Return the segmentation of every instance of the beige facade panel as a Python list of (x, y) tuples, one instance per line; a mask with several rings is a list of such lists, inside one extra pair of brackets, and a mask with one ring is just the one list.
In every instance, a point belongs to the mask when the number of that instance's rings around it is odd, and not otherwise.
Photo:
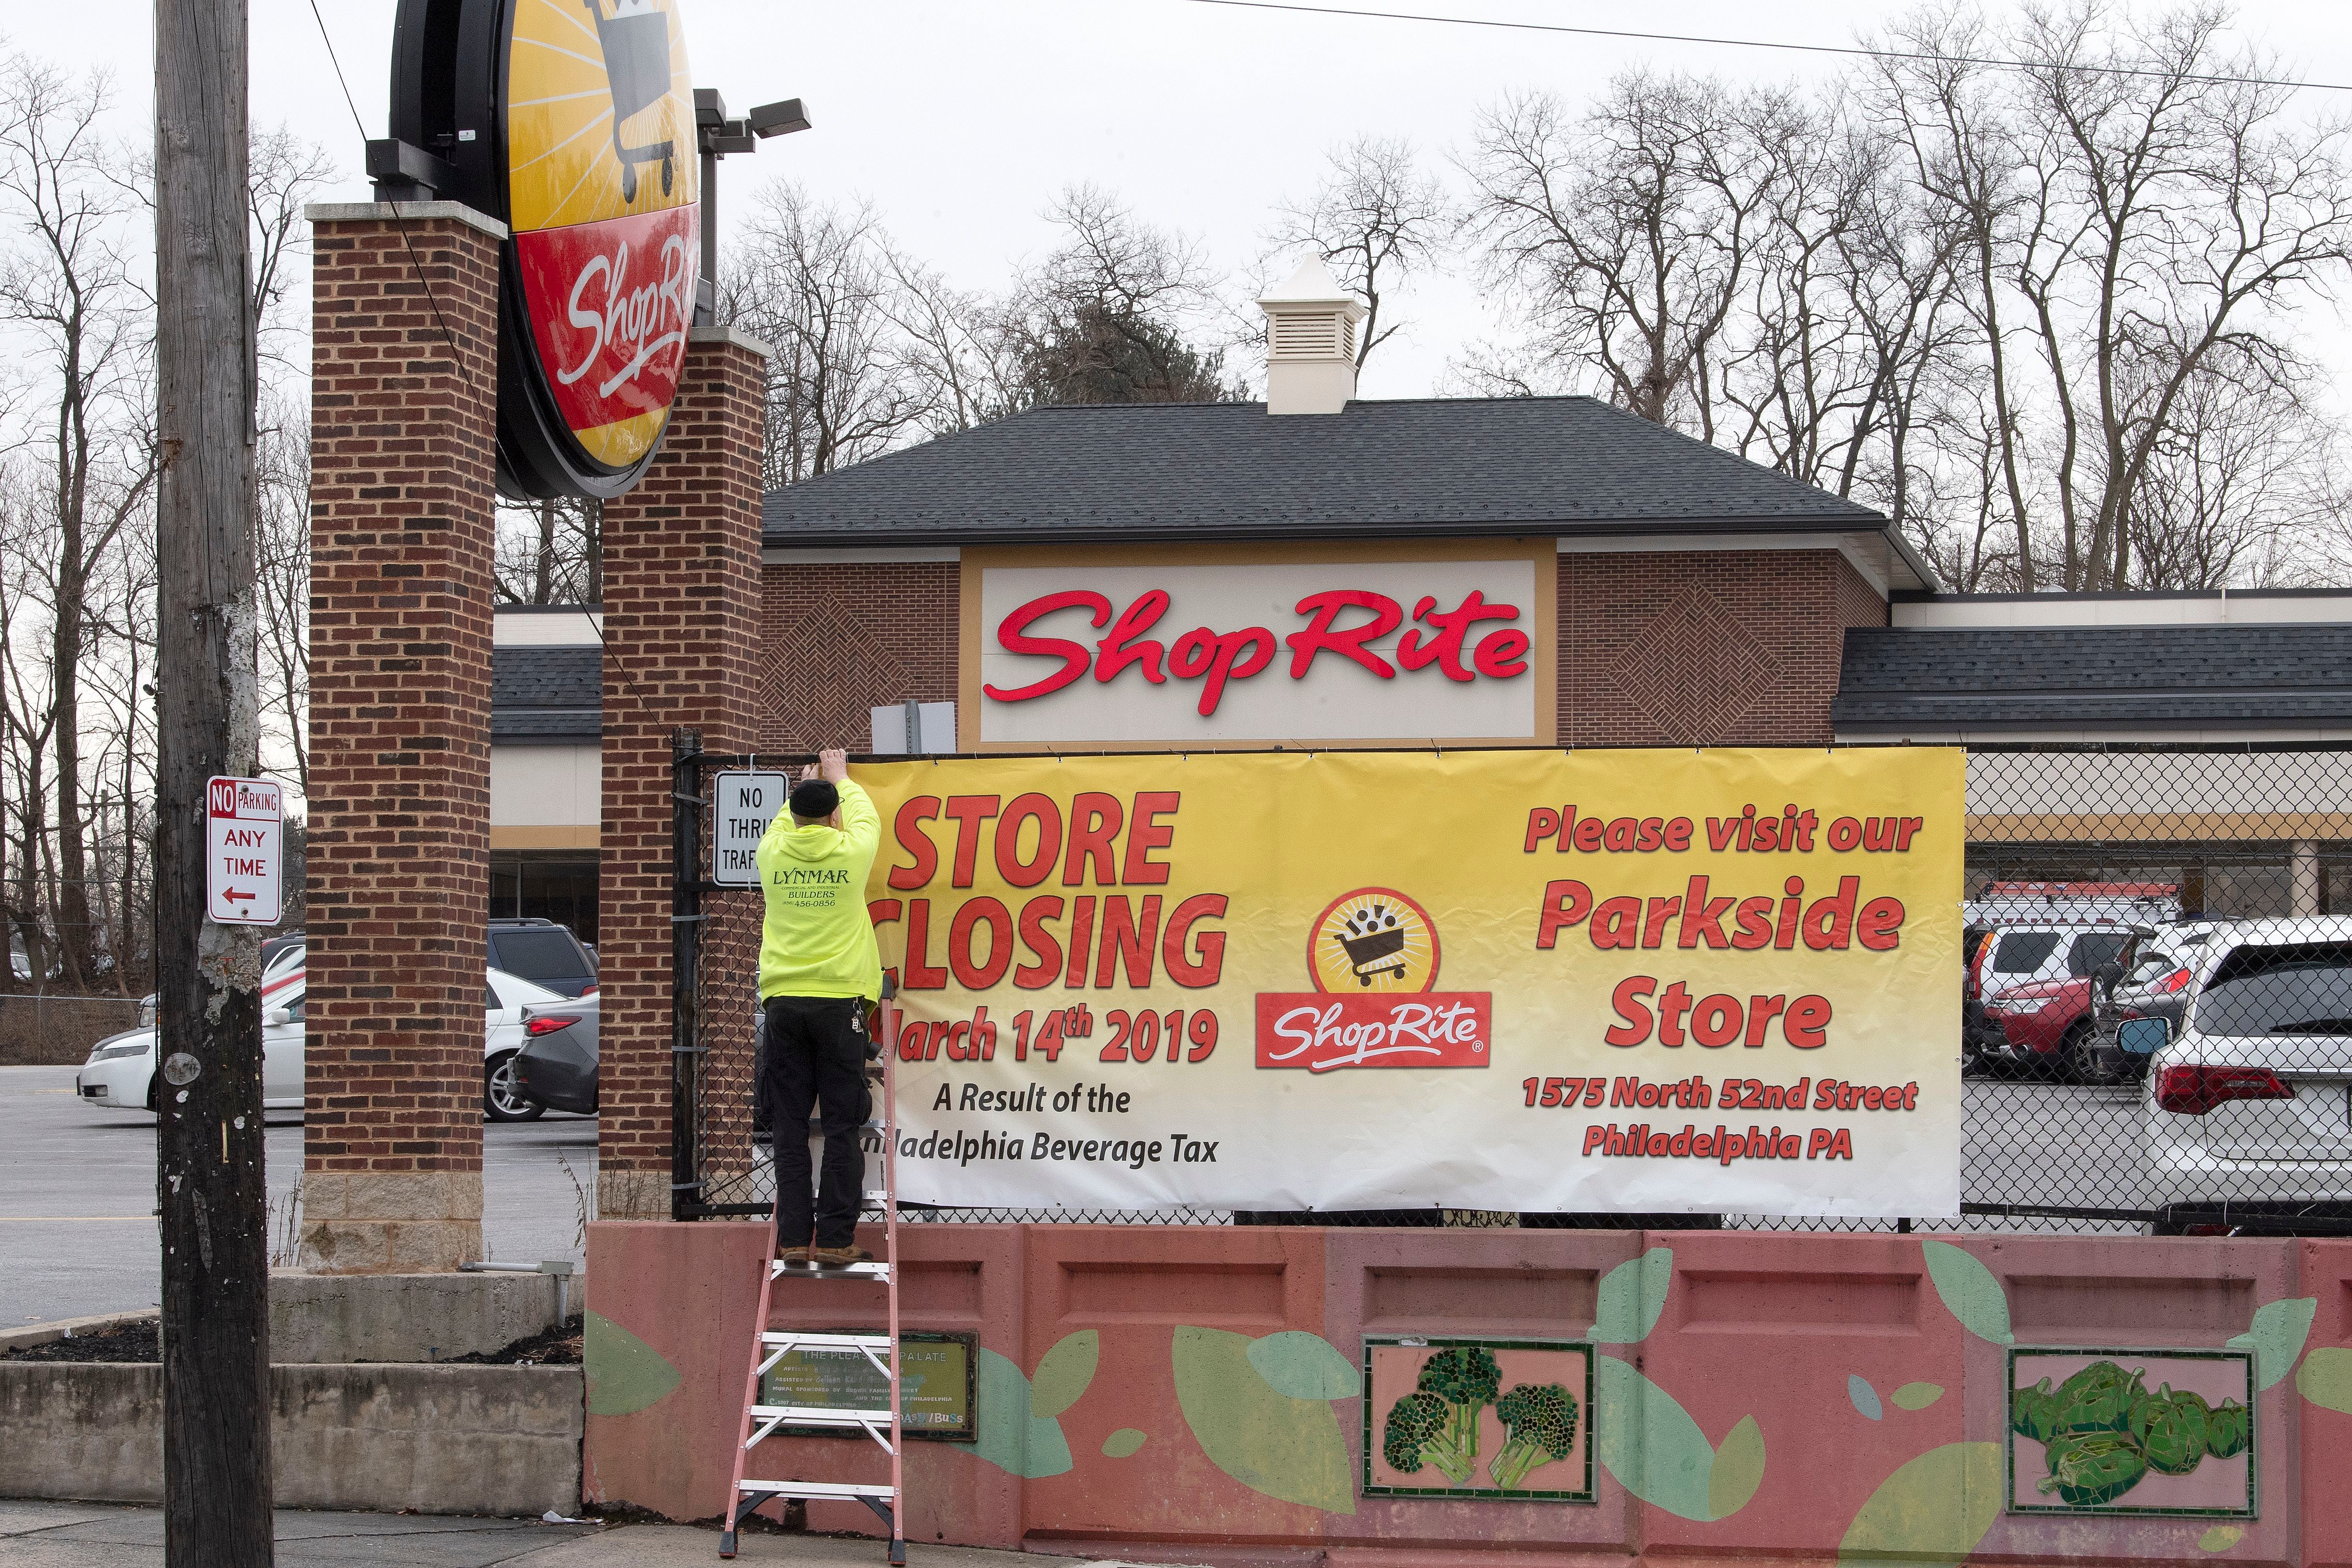
[[(599, 745), (509, 745), (493, 746), (490, 760), (490, 826), (493, 848), (594, 847), (603, 813), (601, 753)], [(572, 836), (560, 842), (517, 843), (511, 836), (514, 832), (542, 833), (559, 829)]]

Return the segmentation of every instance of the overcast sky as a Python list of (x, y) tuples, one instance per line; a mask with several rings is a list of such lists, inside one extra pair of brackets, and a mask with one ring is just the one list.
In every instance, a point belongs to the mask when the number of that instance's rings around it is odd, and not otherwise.
[[(1274, 205), (1310, 189), (1324, 149), (1364, 132), (1407, 137), (1438, 157), (1464, 140), (1476, 109), (1507, 89), (1542, 87), (1580, 97), (1628, 65), (1643, 62), (1748, 79), (1813, 79), (1841, 68), (1833, 58), (1759, 49), (1598, 39), (1394, 21), (1297, 16), (1160, 0), (681, 0), (697, 84), (719, 88), (733, 109), (792, 95), (804, 99), (816, 128), (722, 166), (721, 208), (759, 183), (789, 174), (826, 196), (869, 199), (902, 243), (968, 288), (993, 288), (1051, 240), (1039, 212), (1064, 184), (1090, 180), (1118, 192), (1148, 218), (1199, 236), (1219, 264), (1237, 272), (1255, 263)], [(1360, 0), (1369, 7), (1842, 45), (1899, 7), (1852, 0), (1683, 0), (1672, 6), (1583, 0)], [(256, 124), (284, 123), (328, 148), (349, 174), (337, 195), (363, 200), (359, 135), (338, 90), (309, 0), (251, 0)], [(113, 75), (125, 135), (142, 132), (152, 81), (151, 0), (73, 0), (8, 7), (4, 35), (13, 47)], [(1414, 324), (1373, 359), (1362, 391), (1372, 397), (1429, 393), (1450, 355), (1485, 329), (1478, 300), (1466, 283), (1444, 281), (1417, 290), (1403, 307)], [(2249, 0), (2236, 10), (2241, 28), (2303, 79), (2352, 83), (2352, 6), (2340, 0)], [(383, 135), (393, 0), (319, 0), (369, 135)], [(2352, 113), (2352, 93), (2304, 93), (2310, 112)]]

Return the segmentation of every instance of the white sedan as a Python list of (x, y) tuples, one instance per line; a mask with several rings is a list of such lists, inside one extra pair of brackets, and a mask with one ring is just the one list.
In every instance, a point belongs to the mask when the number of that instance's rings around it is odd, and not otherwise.
[[(526, 1010), (566, 1002), (561, 994), (502, 971), (489, 970), (485, 995), (484, 1113), (488, 1121), (527, 1121), (543, 1114), (543, 1109), (523, 1098), (513, 1084), (512, 1063), (526, 1037)], [(263, 987), (264, 1110), (301, 1111), (304, 1100), (303, 1022), (307, 971), (296, 968), (266, 979)], [(88, 1103), (110, 1109), (155, 1111), (165, 1087), (156, 1071), (154, 1029), (136, 1029), (105, 1038), (95, 1046), (77, 1079), (78, 1094)]]

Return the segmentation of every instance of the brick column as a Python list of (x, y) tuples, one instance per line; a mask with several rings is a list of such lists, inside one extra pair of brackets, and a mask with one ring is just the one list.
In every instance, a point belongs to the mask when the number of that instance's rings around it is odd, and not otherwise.
[[(754, 676), (757, 663), (765, 346), (729, 328), (695, 329), (664, 445), (638, 487), (604, 508), (603, 805), (599, 920), (600, 1021), (598, 1213), (603, 1219), (666, 1219), (671, 1215), (672, 739), (680, 728), (698, 729), (705, 751), (748, 752), (755, 744)], [(748, 1058), (755, 975), (756, 895), (732, 894), (709, 900), (701, 991), (704, 1045), (740, 1079)], [(713, 1100), (720, 1107), (742, 1097), (740, 1083)]]
[(440, 1271), (481, 1256), (481, 1120), (497, 324), (500, 224), (454, 203), (385, 205), (314, 206), (311, 657), (303, 1263), (318, 1272)]

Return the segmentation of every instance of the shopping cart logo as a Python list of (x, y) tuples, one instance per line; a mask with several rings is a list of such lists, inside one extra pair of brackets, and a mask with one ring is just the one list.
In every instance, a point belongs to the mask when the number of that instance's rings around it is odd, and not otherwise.
[(1434, 986), (1441, 955), (1434, 925), (1425, 910), (1409, 896), (1391, 889), (1370, 887), (1357, 889), (1332, 900), (1310, 928), (1308, 975), (1318, 990), (1345, 994), (1363, 991), (1427, 991)]
[(613, 0), (613, 13), (608, 16), (598, 0), (582, 0), (594, 25), (604, 59), (612, 102), (611, 145), (620, 166), (625, 202), (635, 202), (638, 184), (637, 165), (659, 162), (661, 194), (670, 195), (674, 181), (677, 143), (672, 136), (633, 145), (624, 138), (626, 123), (646, 110), (661, 105), (669, 94), (672, 72), (669, 16), (651, 0)]
[(1309, 928), (1306, 963), (1312, 993), (1262, 993), (1257, 995), (1256, 1062), (1260, 1068), (1300, 1068), (1317, 1074), (1349, 1067), (1486, 1067), (1491, 1058), (1491, 993), (1438, 993), (1441, 950), (1434, 921), (1417, 901), (1397, 889), (1368, 886), (1333, 899)]

